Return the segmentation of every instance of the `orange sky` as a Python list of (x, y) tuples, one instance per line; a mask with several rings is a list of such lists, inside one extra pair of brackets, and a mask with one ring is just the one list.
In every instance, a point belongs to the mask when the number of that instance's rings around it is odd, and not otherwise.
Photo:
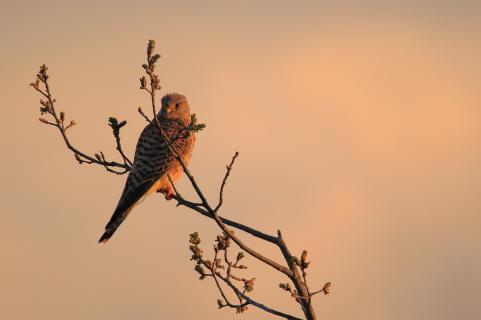
[[(138, 206), (106, 247), (96, 243), (120, 195), (125, 178), (107, 174), (100, 168), (77, 164), (62, 144), (58, 132), (38, 122), (38, 97), (29, 86), (42, 62), (48, 64), (57, 107), (80, 124), (69, 132), (72, 140), (82, 150), (93, 153), (102, 150), (109, 156), (116, 156), (106, 118), (112, 115), (129, 121), (122, 133), (126, 151), (131, 154), (145, 121), (136, 112), (138, 105), (148, 110), (148, 97), (137, 88), (147, 40), (156, 39), (162, 58), (158, 66), (164, 92), (175, 91), (186, 95), (193, 110), (208, 127), (199, 136), (190, 167), (209, 197), (214, 199), (227, 162), (236, 150), (241, 153), (226, 191), (224, 215), (272, 233), (281, 228), (293, 252), (309, 251), (311, 266), (309, 277), (313, 289), (330, 280), (333, 284), (331, 296), (314, 298), (319, 319), (480, 319), (479, 290), (481, 283), (481, 69), (480, 6), (469, 3), (379, 4), (372, 3), (335, 5), (315, 1), (293, 4), (270, 1), (230, 5), (212, 2), (198, 4), (149, 1), (139, 5), (132, 2), (43, 2), (12, 1), (0, 4), (2, 51), (0, 83), (4, 114), (2, 125), (2, 190), (0, 236), (0, 319), (188, 319), (194, 314), (201, 319), (272, 319), (253, 308), (241, 316), (215, 306), (218, 295), (212, 282), (199, 282), (189, 261), (188, 234), (198, 230), (207, 249), (219, 231), (212, 222), (155, 196)], [(254, 297), (284, 311), (300, 315), (294, 301), (276, 286), (284, 278), (249, 258), (246, 275), (258, 278)], [(246, 237), (247, 241), (280, 260), (280, 255), (270, 247)], [(193, 194), (184, 180), (179, 186), (185, 195)]]

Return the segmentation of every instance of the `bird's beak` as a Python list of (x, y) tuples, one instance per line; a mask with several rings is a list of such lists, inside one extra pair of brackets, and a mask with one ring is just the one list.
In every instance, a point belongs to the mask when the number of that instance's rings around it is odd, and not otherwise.
[(172, 109), (169, 105), (168, 107), (162, 108), (161, 114), (164, 116), (166, 116), (172, 112)]

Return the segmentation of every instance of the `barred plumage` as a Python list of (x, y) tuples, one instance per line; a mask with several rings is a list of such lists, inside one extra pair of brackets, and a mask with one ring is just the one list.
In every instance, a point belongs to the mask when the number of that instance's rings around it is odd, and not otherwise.
[[(140, 136), (137, 145), (133, 165), (126, 182), (124, 189), (117, 206), (99, 242), (105, 242), (111, 237), (118, 227), (125, 219), (136, 204), (149, 194), (156, 191), (164, 192), (167, 197), (174, 192), (168, 178), (168, 174), (175, 182), (182, 173), (182, 168), (169, 149), (161, 134), (155, 121), (145, 127)], [(184, 129), (190, 124), (190, 112), (188, 103), (184, 96), (177, 94), (168, 94), (162, 98), (162, 108), (158, 115), (159, 122), (167, 138), (172, 141), (172, 146), (181, 157), (182, 161), (187, 165), (190, 159), (195, 140), (195, 135), (193, 131), (188, 132)]]

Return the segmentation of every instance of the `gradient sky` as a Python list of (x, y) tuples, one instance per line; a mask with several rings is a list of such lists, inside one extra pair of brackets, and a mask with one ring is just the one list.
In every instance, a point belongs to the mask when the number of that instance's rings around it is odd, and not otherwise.
[[(186, 95), (194, 112), (208, 127), (199, 136), (190, 168), (209, 197), (214, 200), (227, 162), (235, 151), (241, 152), (227, 189), (223, 214), (273, 234), (280, 227), (293, 252), (309, 251), (311, 266), (308, 277), (313, 290), (327, 281), (333, 282), (332, 295), (313, 298), (319, 319), (481, 319), (481, 271), (481, 5), (467, 1), (346, 2), (339, 4), (320, 2), (245, 1), (234, 5), (209, 1), (191, 3), (187, 1), (75, 1), (1, 1), (0, 6), (0, 32), (1, 40), (0, 83), (4, 118), (0, 127), (2, 151), (0, 249), (0, 319), (191, 319), (193, 314), (200, 319), (274, 319), (252, 307), (243, 315), (215, 307), (218, 294), (213, 283), (198, 281), (189, 258), (188, 234), (198, 230), (207, 250), (218, 231), (213, 223), (154, 195), (139, 206), (105, 247), (96, 243), (119, 198), (125, 178), (106, 174), (102, 168), (78, 164), (64, 146), (57, 131), (38, 122), (39, 97), (29, 86), (41, 63), (47, 63), (58, 108), (79, 123), (70, 133), (71, 141), (89, 154), (103, 150), (108, 157), (117, 157), (106, 118), (112, 115), (129, 121), (122, 136), (126, 151), (131, 154), (145, 122), (137, 113), (137, 106), (149, 110), (149, 98), (137, 88), (147, 40), (155, 39), (162, 57), (157, 69), (165, 92), (175, 91)], [(285, 279), (248, 257), (246, 275), (258, 278), (254, 296), (269, 305), (300, 316), (299, 310), (290, 297), (276, 286)], [(280, 260), (277, 250), (245, 236), (246, 242)], [(193, 194), (184, 180), (178, 185), (185, 195)]]

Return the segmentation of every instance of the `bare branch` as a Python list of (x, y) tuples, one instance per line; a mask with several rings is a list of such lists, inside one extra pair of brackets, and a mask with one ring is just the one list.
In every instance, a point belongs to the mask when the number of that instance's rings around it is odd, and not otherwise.
[(151, 120), (147, 117), (141, 108), (140, 106), (138, 109), (139, 114), (150, 124), (151, 124)]
[(322, 289), (315, 291), (310, 294), (310, 296), (312, 296), (319, 293), (325, 293), (323, 294), (328, 295), (330, 292), (331, 282), (326, 282), (328, 283), (325, 283)]
[(117, 119), (113, 117), (109, 117), (109, 125), (112, 129), (113, 134), (116, 141), (116, 148), (117, 150), (120, 154), (124, 162), (124, 164), (130, 166), (128, 167), (132, 167), (133, 164), (125, 154), (122, 148), (120, 140), (120, 129), (127, 124), (127, 121), (122, 121), (119, 123)]
[[(57, 127), (68, 149), (72, 151), (76, 159), (79, 163), (96, 164), (103, 166), (107, 171), (118, 174), (124, 174), (130, 170), (130, 165), (124, 161), (123, 164), (112, 161), (108, 161), (104, 158), (102, 159), (98, 159), (88, 155), (86, 153), (82, 152), (72, 145), (65, 131), (77, 123), (71, 121), (69, 125), (65, 126), (64, 123), (65, 114), (61, 111), (59, 116), (55, 108), (55, 103), (56, 101), (51, 94), (50, 87), (48, 82), (49, 76), (47, 72), (48, 69), (46, 65), (42, 65), (38, 74), (36, 82), (30, 84), (34, 89), (47, 99), (47, 101), (39, 100), (43, 107), (39, 108), (42, 114), (46, 113), (52, 116), (55, 122), (53, 123), (43, 118), (40, 118), (43, 123)], [(40, 82), (44, 85), (45, 91), (40, 88)], [(119, 168), (122, 169), (118, 171), (111, 168)]]
[(304, 297), (309, 297), (309, 299), (302, 299), (298, 300), (299, 304), (301, 305), (307, 320), (312, 320), (316, 319), (315, 313), (312, 307), (311, 300), (307, 290), (306, 286), (303, 282), (294, 258), (290, 252), (283, 238), (280, 230), (278, 230), (279, 247), (288, 265), (291, 272), (289, 277), (294, 284), (296, 288), (297, 294)]
[(217, 212), (219, 210), (223, 203), (223, 196), (224, 188), (226, 184), (228, 178), (233, 167), (235, 161), (239, 154), (239, 152), (236, 152), (233, 157), (229, 165), (226, 166), (226, 173), (222, 182), (221, 187), (219, 193), (219, 202), (215, 209), (213, 210)]
[[(279, 230), (276, 236), (270, 235), (238, 222), (221, 217), (219, 212), (224, 202), (224, 190), (239, 153), (235, 153), (230, 162), (226, 167), (226, 172), (220, 186), (218, 203), (213, 209), (200, 187), (175, 148), (174, 143), (177, 139), (183, 139), (192, 132), (198, 132), (204, 128), (205, 124), (197, 124), (197, 117), (192, 113), (190, 124), (178, 132), (176, 136), (171, 139), (167, 137), (157, 117), (156, 92), (161, 88), (159, 78), (155, 72), (155, 67), (160, 55), (154, 54), (155, 42), (150, 40), (147, 47), (147, 63), (142, 65), (147, 75), (140, 78), (140, 88), (148, 92), (150, 96), (153, 115), (152, 121), (148, 118), (139, 106), (138, 113), (150, 124), (156, 123), (163, 140), (170, 151), (183, 170), (200, 201), (192, 201), (183, 197), (179, 192), (170, 176), (168, 178), (173, 188), (175, 193), (172, 197), (177, 201), (177, 206), (184, 206), (202, 215), (214, 220), (223, 233), (216, 241), (214, 262), (202, 259), (202, 251), (198, 246), (200, 239), (194, 241), (191, 234), (191, 249), (193, 253), (192, 260), (198, 261), (195, 270), (201, 275), (200, 279), (212, 276), (224, 301), (218, 300), (219, 308), (226, 307), (235, 308), (237, 312), (244, 312), (249, 304), (269, 313), (288, 319), (300, 320), (300, 318), (275, 310), (251, 298), (247, 293), (253, 290), (255, 278), (249, 279), (240, 277), (237, 273), (248, 267), (238, 263), (245, 255), (240, 251), (234, 261), (229, 260), (227, 252), (230, 239), (245, 252), (285, 275), (293, 283), (294, 289), (289, 283), (281, 284), (281, 288), (290, 292), (302, 308), (306, 320), (316, 320), (316, 316), (311, 304), (311, 296), (320, 293), (329, 294), (330, 282), (326, 283), (321, 290), (310, 292), (307, 283), (307, 251), (303, 251), (300, 259), (292, 255)], [(57, 113), (54, 106), (55, 102), (50, 91), (48, 80), (47, 68), (44, 64), (40, 69), (35, 82), (30, 85), (47, 101), (40, 100), (42, 114), (51, 115), (53, 122), (41, 117), (39, 120), (47, 125), (54, 126), (58, 128), (68, 149), (73, 152), (76, 160), (80, 163), (94, 164), (103, 166), (108, 172), (123, 174), (129, 172), (132, 167), (132, 162), (126, 155), (121, 145), (120, 130), (127, 122), (118, 120), (113, 117), (109, 118), (109, 124), (112, 128), (117, 150), (122, 158), (123, 163), (107, 161), (103, 152), (91, 156), (82, 152), (73, 146), (67, 136), (66, 131), (77, 123), (72, 121), (66, 125), (64, 112)], [(227, 226), (243, 231), (254, 237), (276, 245), (283, 255), (287, 267), (261, 254), (247, 245), (236, 235)], [(229, 287), (239, 300), (238, 304), (230, 302), (224, 289)], [(223, 259), (218, 257), (219, 251), (224, 251)], [(206, 273), (202, 267), (207, 268), (211, 273)], [(243, 288), (237, 287), (241, 283), (245, 284)], [(40, 83), (44, 85), (44, 89), (40, 88)]]
[[(219, 217), (223, 223), (230, 226), (243, 231), (257, 238), (270, 242), (270, 243), (277, 244), (277, 238), (240, 223), (234, 221), (229, 219), (225, 218), (219, 216)], [(214, 219), (214, 216), (205, 209), (199, 206), (203, 204), (195, 203), (191, 202), (185, 199), (178, 194), (171, 196), (178, 202), (176, 206), (185, 206), (199, 213), (204, 216), (209, 218)]]
[(225, 232), (240, 248), (259, 260), (290, 277), (292, 276), (292, 271), (276, 262), (266, 257), (252, 249), (246, 245), (235, 235), (233, 231), (229, 230), (222, 221), (215, 210), (210, 213), (214, 215), (214, 219), (223, 232)]

